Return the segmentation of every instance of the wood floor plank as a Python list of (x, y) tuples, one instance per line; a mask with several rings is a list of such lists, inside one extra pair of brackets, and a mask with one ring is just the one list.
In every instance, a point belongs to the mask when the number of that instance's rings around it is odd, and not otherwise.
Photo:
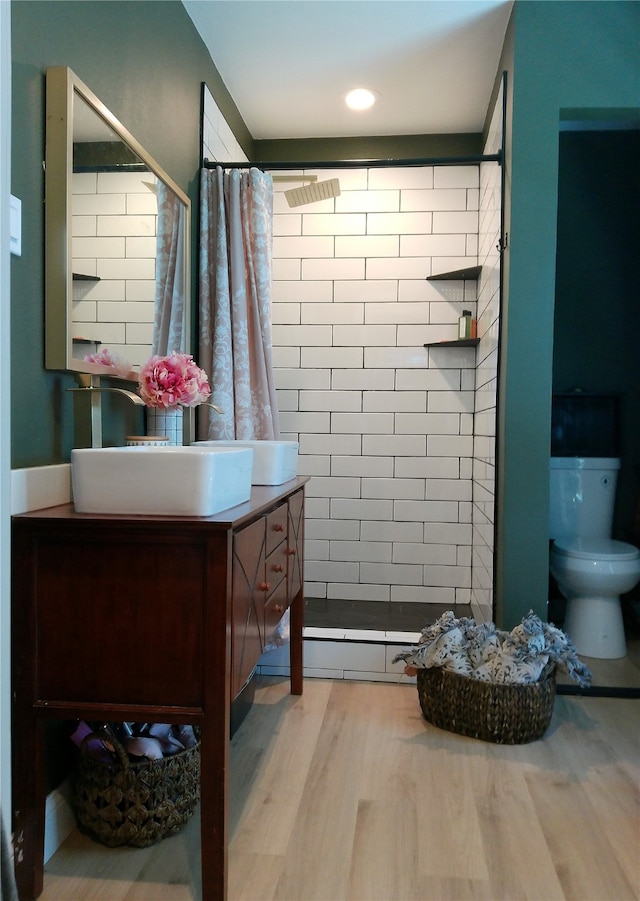
[(566, 898), (608, 900), (640, 897), (640, 727), (637, 701), (600, 698), (561, 698), (556, 701), (555, 726), (551, 739), (542, 743), (538, 769), (525, 774)]
[(635, 894), (640, 898), (640, 706), (637, 701), (587, 698), (575, 701), (571, 709), (580, 711), (581, 719), (573, 718), (574, 732), (566, 736), (565, 756), (567, 773), (582, 786), (594, 812), (594, 824), (598, 831), (607, 836), (614, 855), (633, 888)]
[(602, 830), (607, 836), (617, 861), (635, 892), (636, 897), (640, 897), (640, 775), (632, 779), (621, 765), (611, 765), (600, 768), (593, 773), (585, 785), (585, 792), (596, 814), (597, 820), (597, 828)]
[(403, 799), (414, 805), (416, 792), (412, 762), (415, 757), (414, 741), (424, 733), (424, 721), (421, 715), (415, 687), (410, 685), (382, 684), (371, 691), (368, 712), (370, 729), (367, 734), (367, 745), (362, 747), (361, 762), (361, 792), (363, 798), (396, 801)]
[(427, 725), (426, 742), (415, 748), (416, 755), (412, 765), (416, 785), (417, 823), (419, 839), (419, 869), (422, 877), (450, 877), (484, 881), (489, 877), (485, 856), (482, 827), (474, 796), (486, 780), (486, 763), (483, 755), (477, 754), (477, 743), (462, 737), (447, 739), (447, 748), (433, 747), (441, 738), (434, 734), (434, 728)]
[(528, 766), (516, 763), (509, 759), (518, 750), (490, 745), (486, 751), (490, 762), (487, 782), (482, 793), (476, 797), (482, 832), (487, 868), (494, 898), (515, 901), (522, 899), (533, 901), (550, 901), (563, 898), (563, 891), (525, 777)]
[[(281, 701), (286, 707), (286, 714), (280, 718), (267, 756), (261, 762), (251, 793), (244, 806), (241, 817), (232, 835), (232, 843), (235, 850), (265, 855), (283, 855), (289, 842), (300, 800), (318, 740), (331, 690), (331, 682), (318, 683), (315, 690), (299, 696), (286, 695)], [(246, 779), (246, 772), (234, 758), (231, 765), (237, 768), (238, 780)], [(238, 732), (238, 743), (242, 744), (243, 736)], [(234, 778), (231, 788), (232, 793), (237, 782)]]
[(528, 778), (529, 788), (561, 884), (564, 898), (579, 901), (631, 901), (638, 898), (637, 887), (632, 885), (618, 861), (609, 838), (602, 829), (602, 824), (580, 781), (569, 781), (561, 775), (542, 773)]
[(115, 879), (100, 880), (88, 875), (84, 876), (80, 871), (78, 875), (73, 875), (66, 873), (60, 875), (48, 873), (45, 878), (44, 889), (39, 901), (103, 901), (107, 898), (111, 901), (122, 901), (125, 893), (130, 888), (130, 883), (123, 882), (119, 891)]
[(199, 879), (199, 816), (195, 815), (182, 832), (148, 848), (141, 849), (128, 847), (110, 849), (77, 832), (72, 833), (62, 847), (46, 865), (44, 888), (40, 901), (145, 901), (193, 901), (200, 896)]
[(418, 838), (415, 810), (408, 807), (402, 798), (394, 802), (390, 800), (382, 801), (362, 800), (359, 805), (348, 890), (344, 900), (361, 901), (394, 901), (399, 898), (405, 901), (417, 901), (421, 896), (418, 875), (417, 856)]
[[(422, 879), (420, 883), (420, 901), (498, 901), (489, 883), (478, 880), (473, 880), (457, 877), (431, 877), (427, 879)], [(399, 897), (393, 901), (403, 901)]]
[(306, 784), (304, 788), (291, 840), (286, 852), (282, 875), (274, 895), (274, 901), (292, 901), (303, 898), (307, 901), (330, 901), (346, 898), (358, 810), (362, 764), (362, 748), (369, 726), (368, 707), (372, 686), (366, 683), (334, 682)]
[(200, 877), (200, 813), (199, 808), (181, 832), (164, 840), (141, 854), (141, 865), (137, 882), (125, 896), (124, 901), (184, 901), (189, 901), (200, 896), (201, 892)]
[[(175, 883), (162, 883), (155, 879), (148, 881), (138, 879), (130, 888), (124, 897), (126, 901), (193, 901), (194, 895), (190, 885)], [(111, 901), (110, 895), (101, 895), (101, 901)]]
[(146, 852), (130, 848), (108, 849), (75, 831), (45, 868), (44, 892), (40, 897), (43, 901), (89, 901), (107, 899), (111, 901), (124, 901), (132, 885), (136, 884), (145, 861)]
[(283, 858), (277, 855), (255, 854), (248, 852), (238, 851), (232, 848), (229, 853), (229, 898), (233, 901), (268, 901), (275, 896), (276, 887), (282, 871)]
[(603, 745), (610, 760), (612, 755), (623, 766), (630, 769), (631, 774), (637, 776), (640, 759), (640, 701), (604, 698), (592, 699), (579, 699), (577, 705), (589, 719), (589, 727), (588, 734), (591, 739), (591, 743), (599, 747)]

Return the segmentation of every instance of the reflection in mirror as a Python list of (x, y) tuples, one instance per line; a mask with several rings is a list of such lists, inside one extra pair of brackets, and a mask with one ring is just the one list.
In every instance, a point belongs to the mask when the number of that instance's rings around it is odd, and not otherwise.
[(183, 327), (185, 300), (184, 290), (185, 276), (185, 254), (180, 251), (185, 245), (185, 229), (186, 211), (176, 194), (159, 180), (157, 186), (157, 225), (156, 262), (157, 272), (155, 286), (154, 319), (152, 350), (153, 354), (167, 355), (174, 350), (186, 350), (183, 341)]
[(46, 367), (105, 375), (104, 366), (86, 360), (105, 351), (125, 364), (108, 374), (135, 379), (139, 368), (152, 353), (188, 352), (189, 228), (189, 200), (88, 88), (66, 66), (47, 69), (46, 204)]

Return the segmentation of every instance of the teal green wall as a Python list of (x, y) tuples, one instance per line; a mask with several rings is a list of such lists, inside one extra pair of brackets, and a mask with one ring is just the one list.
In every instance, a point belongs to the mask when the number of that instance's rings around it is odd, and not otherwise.
[[(250, 150), (251, 139), (183, 5), (173, 0), (90, 2), (36, 2), (12, 2), (12, 159), (11, 192), (22, 200), (22, 257), (12, 257), (11, 287), (12, 409), (12, 468), (67, 462), (73, 441), (72, 395), (65, 390), (74, 384), (72, 376), (44, 370), (43, 328), (44, 318), (43, 245), (44, 72), (49, 65), (68, 65), (130, 131), (188, 195), (197, 210), (200, 133), (201, 83), (206, 81), (243, 147)], [(105, 401), (105, 443), (122, 443), (125, 434), (139, 431), (140, 413), (116, 396)], [(193, 221), (193, 261), (195, 256), (197, 230)]]
[(482, 135), (473, 133), (458, 134), (442, 134), (329, 138), (286, 139), (276, 140), (255, 140), (254, 145), (254, 160), (262, 162), (365, 160), (381, 160), (441, 157), (472, 156), (482, 153)]
[(507, 253), (502, 332), (498, 442), (500, 473), (497, 518), (496, 584), (496, 620), (509, 629), (531, 608), (545, 617), (548, 580), (548, 471), (553, 345), (558, 179), (559, 120), (568, 114), (564, 111), (615, 110), (640, 106), (640, 74), (638, 66), (640, 39), (640, 5), (629, 2), (554, 2), (516, 2), (513, 20), (513, 55), (510, 82), (512, 117), (509, 125), (507, 189), (509, 248)]

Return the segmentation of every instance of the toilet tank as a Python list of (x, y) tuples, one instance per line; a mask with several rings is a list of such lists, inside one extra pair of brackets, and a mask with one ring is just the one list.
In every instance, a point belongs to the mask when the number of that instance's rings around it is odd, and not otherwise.
[(616, 488), (620, 459), (614, 458), (551, 457), (550, 462), (550, 498), (549, 537), (553, 539), (564, 536), (611, 538)]

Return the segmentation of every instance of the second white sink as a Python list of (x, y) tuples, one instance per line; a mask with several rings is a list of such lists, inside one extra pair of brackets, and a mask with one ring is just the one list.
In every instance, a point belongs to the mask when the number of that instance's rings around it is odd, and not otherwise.
[(71, 466), (73, 497), (76, 511), (86, 513), (180, 515), (209, 516), (247, 501), (250, 497), (253, 453), (250, 448), (202, 447), (192, 445), (164, 447), (125, 447), (74, 449), (71, 453)]
[(216, 448), (227, 447), (232, 448), (249, 448), (253, 450), (253, 463), (252, 484), (257, 485), (271, 485), (276, 486), (292, 479), (297, 475), (298, 442), (294, 441), (268, 440), (204, 440), (195, 442), (195, 446), (202, 446)]

